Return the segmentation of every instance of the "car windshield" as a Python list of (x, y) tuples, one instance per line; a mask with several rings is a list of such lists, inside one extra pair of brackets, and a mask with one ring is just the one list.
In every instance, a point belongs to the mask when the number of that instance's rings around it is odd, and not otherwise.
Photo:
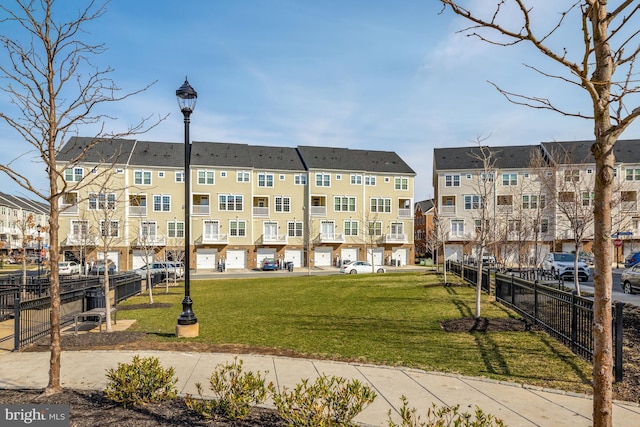
[(574, 255), (572, 254), (555, 254), (554, 257), (556, 261), (563, 262), (573, 262), (574, 260)]

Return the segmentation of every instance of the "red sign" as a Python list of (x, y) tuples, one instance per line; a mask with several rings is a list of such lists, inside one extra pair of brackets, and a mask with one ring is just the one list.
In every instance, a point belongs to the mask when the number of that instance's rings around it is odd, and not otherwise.
[(622, 246), (623, 243), (621, 239), (615, 239), (614, 242), (613, 241), (615, 247), (619, 247)]
[(41, 258), (44, 258), (45, 256), (45, 251), (43, 248), (41, 251), (40, 257), (41, 255)]

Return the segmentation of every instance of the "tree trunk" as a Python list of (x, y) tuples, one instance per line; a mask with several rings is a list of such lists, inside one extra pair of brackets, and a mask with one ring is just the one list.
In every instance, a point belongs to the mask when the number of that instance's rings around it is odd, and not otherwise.
[[(58, 197), (54, 196), (51, 200), (50, 205), (50, 217), (49, 222), (50, 232), (50, 247), (54, 249), (50, 251), (50, 287), (51, 309), (50, 319), (51, 327), (50, 364), (48, 384), (44, 391), (44, 395), (50, 395), (58, 393), (62, 391), (60, 379), (61, 338), (60, 321), (60, 287), (58, 263), (59, 259), (59, 228), (58, 224), (59, 218), (58, 201)], [(56, 180), (50, 176), (51, 194), (56, 194), (58, 193)], [(51, 168), (49, 174), (53, 173)]]

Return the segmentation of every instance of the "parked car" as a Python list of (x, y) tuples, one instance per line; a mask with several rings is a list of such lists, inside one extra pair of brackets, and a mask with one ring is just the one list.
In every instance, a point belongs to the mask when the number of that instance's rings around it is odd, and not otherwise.
[(168, 261), (168, 262), (162, 264), (167, 266), (166, 267), (167, 277), (172, 278), (180, 278), (184, 277), (184, 264), (181, 262)]
[(591, 252), (584, 251), (580, 251), (579, 254), (579, 261), (581, 261), (585, 263), (590, 266), (594, 266), (595, 257), (593, 253)]
[[(575, 255), (571, 253), (561, 252), (554, 252), (547, 254), (543, 260), (542, 265), (543, 270), (550, 272), (553, 277), (557, 279), (560, 278), (574, 277), (575, 259)], [(588, 280), (590, 273), (589, 267), (585, 262), (578, 261), (578, 271), (577, 273), (579, 282)]]
[(382, 266), (374, 266), (370, 263), (365, 261), (356, 261), (351, 263), (343, 265), (340, 270), (341, 273), (355, 274), (362, 273), (370, 273), (374, 272), (379, 273), (385, 273), (386, 269)]
[(629, 254), (625, 259), (625, 268), (629, 268), (635, 265), (636, 264), (640, 263), (640, 252), (636, 252)]
[(73, 261), (64, 261), (58, 263), (59, 271), (59, 276), (65, 276), (80, 275), (80, 265)]
[(159, 273), (165, 273), (165, 268), (164, 263), (158, 262), (154, 262), (138, 268), (131, 271), (140, 275), (141, 278), (146, 279), (149, 272), (152, 275)]
[(108, 259), (107, 260), (106, 264), (104, 260), (97, 260), (90, 270), (90, 274), (98, 275), (103, 274), (104, 274), (105, 270), (105, 265), (107, 265), (107, 267), (109, 274), (114, 273), (116, 270), (116, 266), (115, 264), (112, 260)]
[(261, 267), (262, 271), (274, 270), (278, 270), (278, 265), (274, 258), (265, 258), (262, 262)]
[(621, 282), (624, 293), (629, 294), (633, 294), (640, 291), (640, 262), (630, 268), (623, 270), (621, 277)]

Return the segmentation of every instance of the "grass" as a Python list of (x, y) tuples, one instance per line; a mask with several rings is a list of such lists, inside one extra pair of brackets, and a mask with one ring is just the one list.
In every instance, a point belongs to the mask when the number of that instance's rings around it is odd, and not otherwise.
[[(291, 350), (311, 356), (410, 367), (511, 381), (578, 392), (590, 392), (591, 367), (545, 333), (539, 332), (444, 332), (440, 324), (442, 320), (473, 316), (475, 309), (475, 289), (467, 286), (441, 287), (442, 278), (432, 273), (404, 273), (377, 275), (284, 276), (238, 279), (196, 280), (191, 285), (193, 308), (199, 323), (199, 336), (188, 341), (215, 344), (238, 344)], [(172, 308), (150, 308), (119, 311), (119, 318), (137, 319), (134, 329), (152, 334), (155, 340), (172, 341), (186, 340), (175, 336), (176, 320), (181, 311), (183, 288), (170, 288), (169, 295), (159, 288), (154, 291), (154, 303), (172, 303)], [(483, 296), (481, 316), (489, 318), (517, 317), (514, 313)], [(149, 303), (147, 294), (124, 301), (121, 306)]]

